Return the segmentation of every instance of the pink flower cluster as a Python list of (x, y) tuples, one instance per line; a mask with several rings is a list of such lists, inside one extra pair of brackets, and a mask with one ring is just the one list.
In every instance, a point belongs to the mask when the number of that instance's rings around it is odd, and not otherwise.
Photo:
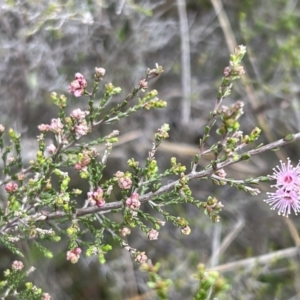
[(42, 300), (51, 300), (51, 298), (50, 294), (47, 293), (43, 293)]
[(73, 110), (70, 116), (74, 120), (75, 126), (74, 124), (74, 128), (76, 135), (76, 137), (79, 138), (82, 136), (86, 135), (89, 131), (89, 125), (88, 127), (85, 117), (90, 113), (87, 111), (83, 111), (79, 108)]
[(71, 83), (69, 86), (69, 92), (73, 94), (75, 97), (79, 97), (82, 95), (83, 95), (85, 89), (87, 85), (87, 82), (84, 77), (81, 73), (76, 73), (75, 76), (75, 80), (71, 82)]
[(5, 188), (6, 192), (11, 193), (15, 192), (18, 188), (18, 184), (14, 182), (8, 182), (5, 186)]
[[(90, 129), (85, 118), (89, 113), (88, 111), (83, 111), (79, 108), (73, 110), (70, 116), (73, 121), (73, 128), (72, 128), (75, 132), (76, 133), (76, 137), (79, 138), (82, 136), (86, 135), (90, 130)], [(50, 131), (56, 134), (62, 134), (64, 125), (62, 123), (60, 118), (56, 118), (58, 119), (53, 119), (52, 118), (50, 126), (49, 124), (40, 124), (37, 128), (42, 132), (46, 132)], [(47, 149), (49, 153), (53, 153), (57, 150), (52, 147), (52, 148)]]
[(96, 191), (90, 192), (88, 192), (88, 200), (92, 206), (97, 205), (95, 206), (102, 207), (105, 205), (105, 201), (103, 197), (103, 191), (99, 186)]
[(294, 168), (288, 158), (287, 163), (280, 162), (281, 166), (278, 166), (272, 170), (274, 170), (274, 174), (269, 176), (270, 179), (276, 179), (276, 184), (271, 186), (277, 189), (274, 193), (267, 193), (268, 199), (263, 200), (270, 205), (272, 210), (278, 209), (278, 214), (288, 217), (291, 213), (292, 209), (296, 216), (300, 209), (300, 163)]
[(78, 170), (86, 171), (87, 169), (87, 167), (91, 160), (91, 157), (89, 151), (85, 150), (83, 150), (82, 155), (79, 160), (75, 165), (75, 169)]
[(126, 190), (130, 189), (132, 185), (132, 181), (130, 177), (122, 172), (120, 171), (118, 171), (115, 175), (118, 181), (118, 184), (121, 189), (125, 189)]
[(60, 119), (59, 118), (57, 119), (52, 119), (50, 125), (46, 124), (40, 124), (38, 127), (38, 128), (41, 132), (45, 132), (50, 131), (57, 134), (61, 134), (63, 129), (63, 125)]
[(134, 193), (126, 200), (125, 205), (126, 203), (126, 207), (130, 208), (132, 210), (137, 210), (139, 209), (141, 204), (139, 200), (139, 195), (138, 193)]
[(82, 252), (81, 248), (77, 247), (70, 251), (68, 251), (66, 256), (67, 260), (72, 261), (70, 262), (74, 264), (77, 263), (80, 257), (81, 252)]
[(131, 230), (129, 228), (125, 227), (121, 229), (120, 232), (122, 236), (126, 236), (130, 234), (131, 232)]
[(16, 271), (19, 271), (23, 269), (24, 268), (24, 264), (20, 261), (14, 261), (12, 265), (12, 269)]
[(140, 254), (139, 252), (135, 258), (135, 261), (138, 263), (142, 264), (146, 262), (148, 258), (146, 254), (144, 253), (146, 252), (140, 252)]
[(90, 113), (87, 111), (83, 111), (79, 108), (75, 109), (74, 109), (71, 114), (71, 117), (80, 122)]

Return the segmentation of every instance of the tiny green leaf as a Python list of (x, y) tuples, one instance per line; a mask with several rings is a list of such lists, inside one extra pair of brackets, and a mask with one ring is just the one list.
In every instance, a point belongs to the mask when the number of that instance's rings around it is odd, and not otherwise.
[(289, 134), (283, 138), (285, 142), (286, 141), (292, 141), (294, 138), (294, 134)]

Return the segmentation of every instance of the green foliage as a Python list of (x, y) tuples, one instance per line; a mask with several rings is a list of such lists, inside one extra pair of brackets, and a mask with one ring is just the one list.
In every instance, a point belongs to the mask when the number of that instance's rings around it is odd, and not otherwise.
[(206, 300), (219, 299), (215, 297), (218, 297), (223, 295), (230, 287), (219, 273), (215, 271), (208, 271), (206, 270), (204, 265), (199, 263), (198, 268), (198, 274), (194, 276), (199, 280), (199, 284), (193, 300)]
[(0, 242), (4, 244), (3, 245), (13, 253), (22, 257), (24, 257), (23, 253), (9, 240), (17, 240), (19, 239), (15, 239), (11, 236), (6, 235), (2, 235), (0, 238)]
[(155, 263), (157, 264), (153, 265), (150, 263), (145, 263), (141, 265), (140, 270), (148, 273), (150, 281), (147, 282), (148, 287), (156, 292), (158, 299), (162, 300), (166, 300), (169, 299), (168, 296), (168, 290), (172, 282), (170, 279), (163, 279), (158, 273), (161, 266), (160, 263)]
[[(300, 66), (299, 51), (300, 40), (297, 32), (300, 24), (298, 19), (291, 9), (288, 9), (287, 1), (283, 0), (277, 0), (272, 2), (272, 8), (261, 10), (254, 0), (250, 5), (251, 9), (244, 5), (240, 14), (240, 23), (243, 36), (249, 46), (256, 38), (267, 36), (267, 43), (264, 45), (268, 47), (268, 51), (265, 47), (264, 51), (269, 53), (264, 60), (262, 67), (264, 70), (263, 76), (271, 76), (271, 72), (278, 68), (279, 63), (284, 69), (286, 72), (291, 74), (286, 74), (286, 78), (290, 76)], [(273, 13), (275, 11), (281, 11), (279, 15)], [(253, 26), (249, 26), (248, 23), (254, 22)], [(267, 18), (268, 22), (264, 22)]]
[(23, 271), (24, 266), (21, 261), (14, 261), (11, 269), (4, 270), (4, 276), (5, 280), (0, 282), (0, 292), (2, 299), (10, 298), (10, 296), (16, 297), (17, 299), (24, 300), (42, 300), (49, 299), (50, 295), (47, 293), (43, 293), (42, 289), (38, 288), (31, 282), (26, 282), (25, 285), (23, 283), (26, 279), (27, 276), (35, 270), (32, 266), (28, 271)]

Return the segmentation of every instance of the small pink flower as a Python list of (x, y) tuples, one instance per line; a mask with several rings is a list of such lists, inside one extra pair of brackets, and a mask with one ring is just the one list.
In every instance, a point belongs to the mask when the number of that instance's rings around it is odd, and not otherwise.
[(281, 215), (288, 217), (291, 213), (291, 210), (293, 210), (296, 216), (300, 210), (299, 190), (292, 189), (288, 188), (280, 188), (282, 189), (278, 189), (275, 193), (267, 193), (268, 197), (268, 199), (263, 200), (267, 203), (272, 206), (271, 209), (273, 210), (278, 209), (278, 214)]
[(81, 138), (80, 137), (85, 135), (89, 132), (89, 128), (87, 124), (86, 123), (82, 123), (78, 125), (75, 125), (75, 130), (77, 138)]
[(80, 170), (86, 169), (86, 166), (91, 162), (91, 158), (96, 157), (98, 154), (95, 149), (91, 148), (90, 150), (83, 150), (81, 154), (80, 155), (79, 161), (75, 164), (75, 169)]
[(95, 205), (99, 207), (103, 207), (105, 205), (105, 201), (103, 197), (103, 191), (99, 186), (97, 190), (92, 192), (88, 192), (88, 201), (89, 201), (91, 205)]
[(80, 255), (82, 251), (79, 247), (77, 247), (72, 250), (67, 252), (66, 256), (67, 260), (70, 260), (73, 264), (77, 263), (80, 257)]
[(133, 193), (126, 201), (125, 203), (127, 207), (133, 210), (137, 210), (139, 209), (141, 204), (139, 200), (139, 194), (137, 193)]
[(245, 71), (243, 66), (239, 66), (236, 70), (236, 72), (239, 74), (237, 75), (241, 75), (245, 74)]
[(0, 133), (3, 133), (5, 129), (5, 128), (1, 123), (0, 125)]
[(98, 187), (99, 188), (95, 191), (91, 192), (88, 193), (88, 196), (93, 198), (94, 200), (98, 200), (102, 199), (103, 195), (103, 191), (102, 188)]
[(122, 236), (125, 236), (130, 234), (131, 232), (129, 228), (125, 227), (121, 229), (120, 232)]
[(83, 111), (79, 108), (78, 108), (74, 110), (73, 110), (71, 114), (71, 118), (72, 117), (78, 121), (80, 121), (84, 119), (89, 113), (88, 111)]
[(74, 167), (75, 167), (76, 170), (81, 170), (85, 167), (80, 164), (80, 163), (76, 163)]
[(144, 253), (146, 252), (141, 252), (136, 256), (135, 261), (141, 264), (146, 262), (147, 260), (148, 259), (146, 254)]
[(117, 171), (115, 175), (117, 177), (115, 178), (120, 178), (124, 176), (124, 172), (120, 171)]
[(132, 185), (132, 181), (131, 178), (127, 177), (122, 177), (124, 178), (121, 178), (118, 180), (118, 184), (121, 189), (125, 189), (126, 190), (130, 189)]
[(96, 206), (101, 207), (103, 207), (105, 204), (105, 200), (103, 199), (98, 200), (96, 202)]
[(19, 271), (23, 269), (24, 268), (24, 264), (20, 261), (14, 261), (12, 265), (12, 269), (16, 271)]
[(18, 188), (18, 184), (14, 182), (10, 182), (6, 184), (5, 189), (8, 193), (12, 193), (16, 191)]
[(55, 133), (61, 133), (61, 132), (63, 128), (63, 124), (62, 124), (60, 119), (59, 118), (57, 119), (52, 119), (51, 121), (50, 130)]
[(75, 80), (71, 82), (71, 83), (69, 86), (69, 92), (73, 94), (74, 94), (75, 97), (80, 97), (84, 92), (85, 87), (86, 89), (87, 83), (87, 82), (84, 77), (81, 73), (76, 73), (75, 76)]
[(43, 293), (42, 298), (42, 300), (51, 300), (51, 298), (50, 294), (46, 293)]
[(11, 156), (9, 157), (7, 158), (9, 159), (7, 159), (9, 163), (11, 163), (15, 161), (15, 157)]
[(278, 209), (278, 214), (288, 217), (293, 210), (296, 215), (300, 212), (300, 167), (299, 163), (296, 167), (293, 167), (289, 159), (287, 159), (287, 163), (280, 162), (281, 166), (273, 169), (274, 171), (273, 175), (268, 176), (271, 179), (275, 179), (277, 184), (270, 186), (277, 188), (276, 192), (272, 193), (267, 193), (268, 199), (263, 200), (270, 205), (272, 210)]
[(152, 229), (148, 232), (148, 239), (151, 240), (157, 240), (158, 238), (159, 232), (157, 231), (158, 230)]
[(84, 90), (81, 86), (77, 80), (73, 81), (72, 81), (69, 86), (69, 92), (75, 95), (75, 97), (79, 97), (83, 94)]
[(80, 82), (85, 81), (84, 77), (81, 73), (77, 72), (75, 75), (75, 79), (79, 81)]
[(78, 259), (79, 259), (78, 256), (71, 251), (68, 251), (66, 257), (67, 255), (67, 260), (68, 260), (72, 261), (70, 262), (74, 264), (77, 263)]
[(86, 166), (90, 163), (91, 159), (90, 157), (83, 157), (81, 161), (81, 166), (85, 167)]
[(147, 89), (148, 87), (148, 82), (144, 79), (139, 82), (139, 87), (142, 89)]
[(80, 163), (81, 167), (81, 168), (85, 167), (90, 163), (91, 159), (90, 157), (83, 157)]
[(82, 251), (82, 249), (78, 247), (77, 246), (74, 250), (73, 248), (73, 252), (77, 255), (80, 255)]
[(277, 180), (276, 181), (276, 187), (286, 187), (295, 186), (299, 187), (300, 185), (300, 168), (299, 164), (295, 167), (293, 167), (289, 158), (287, 160), (287, 164), (280, 161), (281, 167), (278, 166), (272, 170), (274, 171), (273, 175), (270, 175), (269, 178)]
[(23, 181), (25, 178), (26, 177), (24, 173), (21, 173), (17, 174), (17, 177), (19, 181)]
[(225, 77), (228, 77), (231, 71), (231, 67), (228, 66), (224, 68), (223, 73)]
[(39, 130), (43, 132), (46, 132), (50, 130), (51, 129), (50, 125), (46, 124), (40, 124), (38, 127)]
[(227, 174), (226, 173), (224, 169), (220, 169), (216, 171), (216, 175), (222, 178), (225, 178)]
[(189, 226), (184, 226), (186, 227), (181, 228), (181, 233), (185, 235), (189, 235), (191, 232), (191, 230)]
[(49, 154), (53, 154), (52, 155), (56, 153), (56, 146), (55, 148), (54, 144), (49, 145), (47, 148), (46, 148)]
[(117, 171), (115, 175), (117, 179), (119, 187), (122, 189), (130, 189), (132, 185), (131, 174), (129, 173), (123, 174), (125, 173), (121, 171)]

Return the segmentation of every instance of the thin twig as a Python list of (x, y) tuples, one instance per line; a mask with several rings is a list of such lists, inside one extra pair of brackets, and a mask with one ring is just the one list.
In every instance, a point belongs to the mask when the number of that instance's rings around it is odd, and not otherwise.
[(219, 263), (220, 245), (221, 236), (222, 228), (222, 224), (218, 222), (214, 224), (213, 229), (212, 249), (212, 254), (210, 260), (210, 264), (208, 264), (212, 267), (215, 267)]
[(179, 16), (180, 33), (181, 43), (181, 65), (182, 69), (181, 76), (183, 95), (182, 98), (182, 123), (185, 125), (189, 123), (191, 108), (191, 79), (190, 56), (190, 47), (189, 30), (187, 14), (186, 9), (186, 5), (185, 0), (177, 0), (177, 4)]
[(267, 254), (251, 258), (241, 260), (221, 265), (218, 266), (211, 269), (222, 273), (234, 271), (242, 267), (248, 268), (252, 268), (254, 266), (258, 264), (265, 264), (275, 260), (275, 259), (279, 260), (280, 259), (295, 257), (299, 252), (299, 248), (297, 247), (293, 247), (277, 251)]
[(245, 220), (242, 218), (240, 218), (228, 235), (225, 238), (221, 244), (221, 245), (215, 252), (214, 250), (210, 259), (210, 264), (212, 268), (217, 265), (215, 263), (220, 255), (225, 252), (225, 251), (229, 246), (233, 240), (237, 237), (240, 231), (241, 231), (245, 224)]
[[(292, 220), (291, 220), (287, 218), (284, 219), (287, 226), (293, 239), (296, 246), (300, 249), (300, 240), (297, 228), (296, 227)], [(298, 295), (300, 295), (300, 289), (299, 285), (300, 279), (300, 272), (297, 259), (295, 258), (290, 259), (292, 260), (293, 265), (295, 265), (294, 276), (294, 285)]]

